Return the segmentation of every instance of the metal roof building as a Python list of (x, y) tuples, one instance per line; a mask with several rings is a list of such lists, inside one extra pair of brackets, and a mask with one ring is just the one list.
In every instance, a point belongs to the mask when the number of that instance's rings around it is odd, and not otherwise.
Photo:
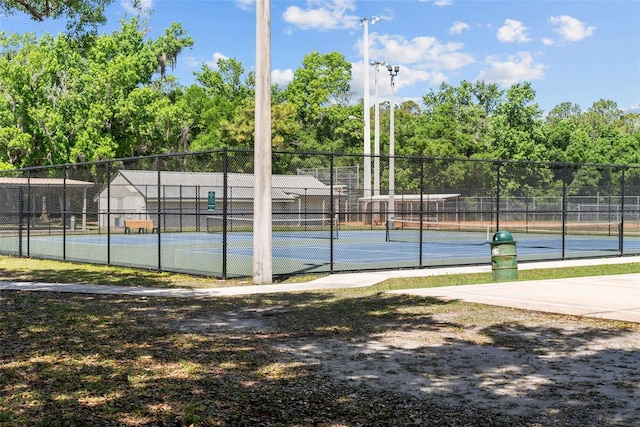
[[(253, 211), (254, 189), (254, 174), (227, 173), (226, 201), (224, 187), (224, 174), (220, 172), (185, 172), (134, 170), (120, 170), (114, 174), (109, 183), (98, 195), (101, 227), (108, 225), (122, 227), (126, 219), (153, 219), (157, 221), (160, 214), (161, 227), (199, 227), (200, 215), (220, 215), (225, 203), (228, 215), (251, 217)], [(272, 175), (272, 197), (274, 217), (278, 216), (283, 217), (295, 215), (319, 215), (330, 211), (331, 188), (313, 177), (301, 175)], [(211, 209), (208, 203), (211, 192), (215, 198), (215, 209)]]
[[(0, 187), (2, 212), (14, 212), (17, 216), (21, 200), (20, 191), (29, 195), (28, 203), (23, 206), (25, 218), (35, 224), (37, 218), (46, 221), (52, 216), (58, 218), (62, 217), (63, 212), (73, 212), (81, 215), (82, 228), (85, 229), (87, 224), (87, 209), (88, 191), (96, 186), (92, 182), (61, 178), (23, 177), (0, 177)], [(16, 223), (18, 220), (9, 215), (10, 218), (1, 218), (0, 222)]]

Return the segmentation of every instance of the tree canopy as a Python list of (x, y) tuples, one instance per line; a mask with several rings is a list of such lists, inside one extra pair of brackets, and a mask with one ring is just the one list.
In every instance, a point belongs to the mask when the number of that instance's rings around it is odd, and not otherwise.
[[(0, 12), (6, 15), (17, 13), (25, 13), (33, 19), (39, 21), (43, 21), (46, 19), (63, 19), (67, 21), (67, 29), (74, 33), (81, 33), (86, 31), (106, 22), (106, 18), (104, 14), (105, 8), (115, 0), (2, 0), (0, 3)], [(134, 6), (139, 7), (139, 1), (135, 1)]]
[(0, 141), (5, 156), (0, 156), (0, 162), (16, 167), (107, 159), (164, 150), (166, 139), (180, 140), (184, 125), (184, 112), (175, 110), (175, 104), (154, 78), (164, 54), (174, 55), (178, 48), (192, 45), (192, 40), (185, 36), (179, 25), (174, 25), (156, 40), (145, 40), (143, 31), (137, 19), (123, 21), (120, 29), (111, 34), (97, 37), (88, 48), (77, 50), (67, 36), (44, 36), (38, 39), (31, 35), (0, 35), (0, 135), (4, 136)]
[[(137, 18), (121, 21), (119, 28), (111, 33), (92, 37), (80, 47), (72, 35), (0, 34), (0, 168), (5, 169), (227, 147), (249, 149), (253, 147), (255, 75), (234, 58), (224, 58), (195, 72), (195, 83), (183, 87), (171, 73), (179, 54), (195, 42), (178, 23), (172, 24), (156, 39), (149, 39), (144, 25)], [(423, 95), (421, 103), (410, 99), (393, 106), (384, 101), (380, 107), (381, 153), (388, 153), (390, 110), (394, 107), (396, 154), (400, 156), (428, 156), (448, 158), (627, 164), (640, 164), (640, 114), (622, 111), (613, 100), (598, 99), (585, 111), (569, 100), (554, 107), (545, 115), (536, 102), (536, 91), (529, 81), (503, 89), (492, 83), (462, 81), (456, 85), (445, 83)], [(363, 102), (351, 102), (351, 65), (339, 52), (312, 52), (305, 56), (288, 87), (272, 87), (272, 140), (275, 149), (317, 152), (362, 153), (363, 137), (362, 121), (349, 119), (363, 116)], [(3, 12), (35, 10), (34, 19), (59, 16), (76, 17), (88, 6), (97, 14), (108, 0), (62, 2), (0, 2)], [(300, 167), (319, 166), (316, 158), (289, 156), (291, 162)], [(448, 169), (448, 181), (462, 184), (475, 178)], [(591, 170), (573, 176), (589, 183), (599, 179)], [(410, 177), (398, 173), (398, 185), (415, 186)], [(99, 22), (99, 15), (86, 15), (86, 22)], [(536, 175), (537, 184), (549, 178)]]

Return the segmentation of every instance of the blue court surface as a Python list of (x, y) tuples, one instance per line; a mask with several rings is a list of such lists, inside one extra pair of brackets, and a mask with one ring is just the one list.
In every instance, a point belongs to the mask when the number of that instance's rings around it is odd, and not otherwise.
[[(296, 236), (279, 237), (276, 233), (272, 239), (274, 257), (311, 260), (328, 260), (327, 252), (333, 247), (334, 260), (351, 260), (356, 259), (364, 263), (375, 263), (381, 260), (398, 261), (413, 259), (419, 254), (420, 242), (414, 239), (385, 241), (384, 230), (365, 230), (340, 232), (338, 239)], [(106, 248), (108, 244), (112, 247), (147, 248), (161, 244), (165, 250), (202, 251), (213, 253), (221, 253), (223, 245), (221, 235), (204, 233), (163, 233), (159, 236), (155, 234), (112, 234), (108, 240), (106, 235), (98, 235), (66, 234), (66, 246), (96, 246)], [(451, 259), (488, 254), (490, 245), (484, 234), (480, 233), (427, 231), (423, 234), (422, 249), (423, 255), (430, 257)], [(528, 255), (537, 256), (563, 251), (563, 241), (560, 235), (524, 234), (515, 233), (514, 238), (518, 254), (524, 256)], [(584, 252), (616, 252), (620, 249), (618, 236), (566, 236), (564, 243), (564, 252), (579, 255)], [(253, 235), (248, 232), (229, 233), (226, 243), (228, 254), (252, 255)], [(30, 244), (45, 243), (52, 245), (62, 245), (62, 236), (32, 236)], [(626, 237), (624, 241), (624, 252), (635, 253), (640, 252), (640, 237)]]
[[(384, 228), (361, 230), (340, 230), (336, 239), (330, 239), (328, 233), (323, 237), (317, 234), (274, 233), (272, 238), (274, 274), (299, 274), (303, 272), (329, 272), (478, 264), (489, 263), (492, 257), (488, 233), (427, 230), (422, 234), (422, 243), (417, 232), (394, 233), (387, 242)], [(190, 232), (165, 234), (120, 234), (104, 235), (67, 233), (64, 246), (62, 236), (30, 236), (29, 242), (24, 241), (23, 246), (31, 256), (73, 260), (96, 263), (109, 263), (155, 269), (161, 264), (163, 270), (189, 272), (197, 274), (220, 275), (225, 261), (228, 276), (251, 276), (254, 235), (250, 232), (231, 232), (224, 243), (220, 233)], [(621, 243), (624, 255), (640, 255), (640, 237), (627, 237), (621, 242), (618, 236), (588, 235), (569, 235), (563, 240), (560, 234), (513, 233), (518, 260), (525, 261), (614, 256), (620, 255)], [(223, 258), (223, 247), (227, 249)]]

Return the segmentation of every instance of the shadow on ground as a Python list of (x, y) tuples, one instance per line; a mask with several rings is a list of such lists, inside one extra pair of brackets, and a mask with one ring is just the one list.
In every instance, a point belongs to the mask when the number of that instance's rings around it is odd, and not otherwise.
[(591, 425), (618, 426), (638, 424), (638, 373), (633, 371), (639, 359), (638, 342), (640, 330), (631, 325), (590, 321), (406, 296), (312, 293), (194, 300), (16, 292), (0, 292), (0, 425), (78, 425), (91, 420), (92, 425), (397, 425), (492, 426)]

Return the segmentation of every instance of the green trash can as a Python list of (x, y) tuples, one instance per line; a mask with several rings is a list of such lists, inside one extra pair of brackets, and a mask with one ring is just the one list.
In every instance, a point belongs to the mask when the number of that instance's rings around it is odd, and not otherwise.
[(497, 282), (504, 281), (510, 281), (517, 280), (517, 263), (516, 244), (510, 232), (503, 230), (495, 233), (490, 243), (491, 249), (492, 280)]

